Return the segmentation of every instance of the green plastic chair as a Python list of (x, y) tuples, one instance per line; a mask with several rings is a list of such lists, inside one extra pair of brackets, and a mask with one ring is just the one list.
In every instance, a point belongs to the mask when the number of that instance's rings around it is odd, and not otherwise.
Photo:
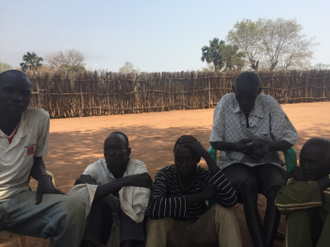
[[(285, 162), (287, 175), (289, 175), (290, 171), (295, 167), (297, 166), (297, 159), (296, 152), (294, 149), (290, 148), (283, 151), (285, 158)], [(217, 165), (217, 150), (210, 146), (208, 150), (208, 151), (212, 158), (215, 162)], [(212, 199), (210, 200), (209, 201), (209, 208), (213, 206), (216, 202)]]

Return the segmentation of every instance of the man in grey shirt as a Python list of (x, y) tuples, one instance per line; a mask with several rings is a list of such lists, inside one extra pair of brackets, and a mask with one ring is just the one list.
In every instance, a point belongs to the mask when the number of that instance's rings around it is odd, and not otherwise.
[[(269, 95), (260, 94), (262, 89), (260, 79), (255, 73), (249, 72), (243, 72), (235, 80), (234, 93), (227, 94), (222, 97), (215, 109), (214, 116), (213, 126), (210, 138), (210, 143), (213, 148), (221, 151), (218, 164), (223, 170), (228, 179), (238, 193), (238, 200), (243, 203), (244, 210), (247, 223), (253, 242), (256, 247), (272, 246), (278, 226), (280, 214), (274, 204), (275, 197), (281, 186), (285, 184), (286, 180), (286, 174), (282, 166), (283, 164), (277, 151), (285, 150), (291, 147), (296, 143), (298, 136), (297, 132), (277, 101)], [(267, 207), (263, 225), (257, 208), (258, 192), (263, 194), (267, 199)]]

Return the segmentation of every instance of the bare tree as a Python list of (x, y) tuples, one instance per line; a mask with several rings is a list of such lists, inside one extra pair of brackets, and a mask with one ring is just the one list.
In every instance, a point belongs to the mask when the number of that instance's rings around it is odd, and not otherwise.
[(274, 20), (264, 18), (258, 20), (257, 24), (260, 30), (260, 35), (262, 44), (262, 48), (263, 52), (267, 58), (269, 65), (269, 70), (274, 70), (277, 65), (281, 65), (282, 69), (286, 69), (296, 67), (305, 67), (313, 55), (312, 47), (318, 44), (313, 43), (315, 38), (307, 39), (305, 35), (301, 34), (302, 30), (303, 29), (301, 25), (297, 24), (296, 20), (285, 20), (281, 18)]
[(45, 57), (46, 62), (47, 61), (50, 66), (57, 70), (72, 71), (84, 71), (86, 70), (84, 66), (85, 66), (84, 60), (85, 60), (84, 54), (78, 50), (72, 49), (70, 49), (63, 52), (62, 51), (56, 52), (50, 55), (46, 56)]
[(327, 64), (319, 63), (315, 65), (314, 64), (313, 69), (318, 70), (329, 70), (330, 68), (330, 64)]
[(124, 63), (124, 66), (120, 67), (119, 69), (119, 73), (133, 73), (137, 74), (141, 71), (137, 68), (135, 69), (133, 64), (127, 61), (127, 62)]

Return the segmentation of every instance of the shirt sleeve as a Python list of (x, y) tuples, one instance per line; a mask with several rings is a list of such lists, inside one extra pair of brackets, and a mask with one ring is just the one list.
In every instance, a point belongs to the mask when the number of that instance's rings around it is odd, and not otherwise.
[(224, 120), (225, 122), (225, 103), (226, 101), (224, 96), (219, 102), (215, 108), (214, 111), (213, 120), (213, 124), (209, 142), (214, 142), (223, 141), (224, 139), (224, 131), (225, 125)]
[(293, 145), (295, 144), (298, 138), (298, 134), (295, 128), (283, 110), (280, 105), (274, 98), (270, 98), (270, 104), (268, 104), (268, 105), (271, 112), (270, 118), (271, 116), (271, 132), (273, 136), (275, 142), (282, 141), (286, 141), (292, 144)]
[[(150, 195), (150, 189), (142, 187), (136, 187), (130, 186), (132, 187), (127, 187), (132, 190), (130, 194), (132, 199), (128, 200), (130, 203), (132, 208), (136, 214), (139, 218), (141, 223), (143, 221), (145, 213), (147, 209)], [(146, 165), (142, 162), (140, 162), (135, 164), (134, 171), (134, 175), (148, 172)]]
[(40, 121), (37, 123), (41, 124), (37, 127), (39, 128), (38, 135), (38, 137), (36, 146), (36, 150), (34, 156), (38, 157), (42, 157), (47, 155), (48, 153), (48, 146), (49, 134), (49, 130), (50, 124), (49, 115), (46, 111), (42, 110), (41, 112), (40, 110), (41, 116), (41, 117)]
[(311, 181), (307, 182), (301, 181), (295, 181), (294, 179), (290, 179), (286, 186), (283, 186), (277, 195), (275, 199), (275, 204), (279, 210), (283, 214), (288, 214), (295, 210), (313, 208), (322, 206), (322, 194), (317, 181)]
[(159, 219), (167, 217), (184, 218), (186, 214), (187, 203), (185, 197), (181, 196), (182, 197), (166, 197), (166, 189), (168, 186), (168, 182), (170, 178), (167, 175), (165, 171), (161, 170), (156, 174), (151, 193), (151, 196), (149, 200), (149, 204), (147, 212), (148, 216), (152, 219)]
[(215, 197), (216, 202), (226, 207), (230, 207), (235, 205), (237, 201), (237, 197), (235, 189), (234, 190), (232, 186), (229, 182), (222, 171), (223, 170), (219, 170), (216, 174), (212, 175), (210, 175), (210, 173), (207, 174), (208, 178), (208, 184), (212, 184), (216, 187), (217, 193)]
[(93, 179), (93, 180), (97, 181), (97, 175), (94, 164), (89, 164), (86, 168), (84, 172), (83, 171), (83, 175), (90, 175)]

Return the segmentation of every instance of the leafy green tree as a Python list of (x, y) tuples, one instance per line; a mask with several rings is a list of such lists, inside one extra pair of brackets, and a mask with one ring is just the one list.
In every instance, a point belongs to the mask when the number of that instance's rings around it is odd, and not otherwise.
[(230, 30), (227, 36), (227, 40), (232, 44), (237, 45), (240, 49), (242, 51), (246, 54), (247, 59), (252, 69), (257, 71), (259, 66), (259, 61), (263, 55), (262, 56), (261, 44), (260, 31), (256, 23), (248, 19), (244, 19), (240, 22), (237, 22), (232, 30)]
[(201, 61), (205, 61), (208, 63), (213, 63), (214, 67), (216, 72), (220, 72), (224, 65), (223, 54), (225, 46), (225, 41), (221, 40), (220, 42), (218, 38), (214, 38), (214, 39), (209, 41), (209, 46), (203, 46), (202, 49), (202, 54)]
[(245, 53), (240, 51), (238, 45), (226, 45), (223, 53), (224, 59), (225, 57), (226, 65), (225, 70), (228, 71), (232, 71), (237, 70), (241, 71), (245, 64), (244, 58), (246, 57)]
[(5, 71), (13, 69), (12, 68), (12, 66), (8, 64), (0, 62), (0, 73), (4, 72)]
[(215, 68), (213, 64), (206, 64), (206, 67), (202, 67), (201, 71), (204, 72), (214, 72), (215, 70)]
[[(280, 18), (274, 20), (266, 18), (262, 18), (255, 22), (247, 19), (236, 23), (233, 29), (229, 31), (227, 38), (228, 41), (239, 46), (239, 47), (247, 56), (251, 68), (258, 71), (258, 67), (265, 67), (270, 70), (279, 69), (285, 70), (290, 69), (304, 69), (310, 67), (310, 61), (314, 53), (313, 48), (319, 44), (314, 43), (315, 38), (308, 38), (302, 34), (302, 26), (295, 21), (297, 20), (287, 20)], [(262, 65), (259, 65), (259, 60)]]
[(132, 73), (137, 74), (141, 71), (137, 68), (135, 69), (133, 64), (127, 61), (127, 62), (124, 63), (124, 66), (120, 67), (119, 69), (119, 73)]
[(36, 70), (42, 66), (41, 61), (42, 63), (43, 59), (42, 57), (38, 57), (34, 52), (30, 53), (31, 52), (26, 52), (28, 53), (24, 54), (22, 58), (24, 62), (20, 63), (21, 68), (23, 71), (32, 70)]

